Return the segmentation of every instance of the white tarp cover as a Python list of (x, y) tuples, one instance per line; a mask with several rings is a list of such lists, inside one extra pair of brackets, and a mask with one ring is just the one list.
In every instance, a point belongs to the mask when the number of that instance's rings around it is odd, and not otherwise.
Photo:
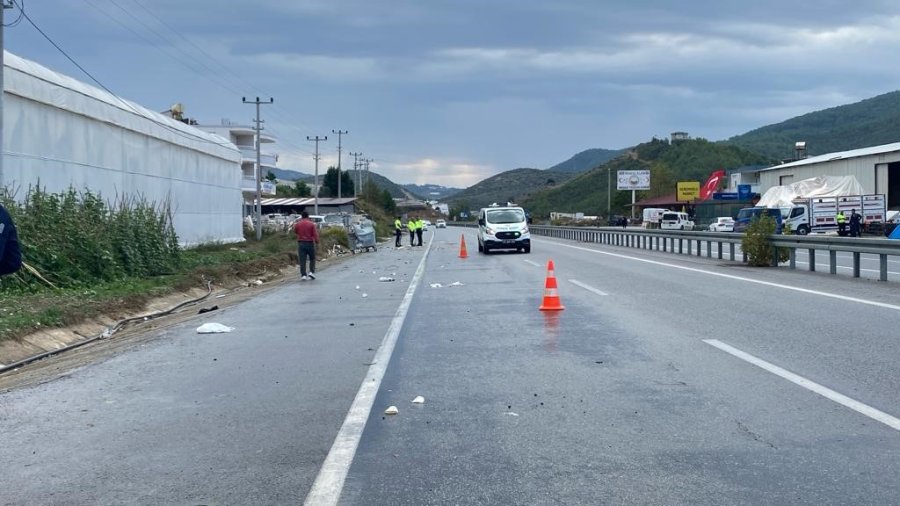
[(241, 152), (226, 139), (202, 131), (32, 62), (4, 51), (5, 64), (2, 154), (4, 166), (1, 183), (21, 199), (29, 188), (38, 185), (50, 192), (66, 191), (69, 187), (101, 194), (108, 201), (138, 197), (157, 204), (169, 203), (173, 211), (175, 228), (182, 244), (190, 245), (208, 242), (242, 242)]
[(771, 208), (777, 208), (792, 207), (794, 198), (832, 197), (863, 194), (863, 188), (854, 176), (820, 176), (795, 182), (788, 185), (772, 187), (763, 194), (757, 206)]

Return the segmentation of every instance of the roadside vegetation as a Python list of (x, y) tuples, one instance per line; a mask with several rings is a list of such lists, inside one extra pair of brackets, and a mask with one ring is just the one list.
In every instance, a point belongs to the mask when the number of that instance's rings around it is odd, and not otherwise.
[[(101, 316), (113, 318), (140, 311), (150, 299), (205, 286), (209, 280), (218, 288), (238, 286), (297, 263), (296, 240), (291, 232), (264, 232), (262, 241), (256, 241), (254, 232), (247, 233), (245, 242), (237, 244), (207, 244), (188, 249), (180, 248), (167, 207), (133, 199), (110, 204), (99, 195), (71, 190), (57, 195), (33, 188), (19, 204), (7, 197), (3, 201), (16, 223), (26, 266), (16, 274), (0, 278), (0, 341), (24, 336), (37, 330), (75, 324)], [(346, 231), (335, 229), (321, 234), (320, 258), (328, 255), (336, 244), (347, 245)]]
[[(747, 254), (748, 265), (753, 266), (764, 267), (773, 265), (773, 258), (777, 255), (777, 262), (786, 262), (789, 258), (789, 250), (785, 248), (776, 248), (770, 244), (768, 237), (775, 233), (777, 225), (775, 219), (768, 215), (762, 215), (753, 219), (746, 229), (741, 245), (742, 250)], [(783, 234), (790, 234), (790, 227), (784, 227)]]

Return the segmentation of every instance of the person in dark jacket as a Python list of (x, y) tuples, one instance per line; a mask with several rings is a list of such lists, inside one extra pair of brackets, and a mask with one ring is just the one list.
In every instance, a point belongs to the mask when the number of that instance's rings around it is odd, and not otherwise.
[(851, 210), (851, 215), (849, 219), (850, 231), (850, 237), (861, 237), (861, 222), (862, 220), (861, 215), (857, 214), (855, 209)]
[(0, 203), (0, 275), (5, 275), (13, 273), (19, 270), (22, 264), (21, 255), (16, 228), (11, 217), (4, 206)]

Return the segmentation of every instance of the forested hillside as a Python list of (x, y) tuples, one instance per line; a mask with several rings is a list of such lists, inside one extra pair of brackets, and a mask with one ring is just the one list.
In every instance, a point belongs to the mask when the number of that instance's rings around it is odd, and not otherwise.
[(729, 139), (723, 143), (741, 147), (776, 160), (792, 159), (795, 142), (805, 140), (809, 156), (896, 142), (900, 141), (900, 91), (895, 91), (855, 103), (814, 112), (790, 119), (781, 123), (766, 126)]
[(486, 179), (446, 199), (451, 208), (462, 205), (465, 209), (476, 210), (495, 202), (500, 203), (511, 201), (518, 202), (530, 195), (544, 188), (554, 186), (573, 177), (571, 173), (525, 168), (521, 168), (504, 172)]
[(598, 168), (581, 174), (554, 188), (549, 188), (533, 194), (522, 202), (536, 217), (547, 217), (551, 211), (564, 212), (582, 212), (589, 215), (607, 215), (607, 192), (611, 193), (612, 200), (611, 211), (614, 215), (626, 212), (631, 201), (631, 191), (616, 191), (616, 171), (621, 170), (649, 169), (651, 173), (651, 190), (637, 192), (637, 200), (673, 194), (677, 181), (698, 181), (702, 184), (714, 170), (722, 168), (726, 169), (749, 165), (769, 163), (769, 159), (738, 147), (699, 139), (670, 143), (666, 140), (654, 139), (630, 150), (622, 156)]
[(626, 150), (614, 150), (596, 148), (583, 151), (573, 156), (567, 160), (551, 167), (547, 170), (552, 171), (556, 171), (578, 173), (593, 169), (621, 155)]

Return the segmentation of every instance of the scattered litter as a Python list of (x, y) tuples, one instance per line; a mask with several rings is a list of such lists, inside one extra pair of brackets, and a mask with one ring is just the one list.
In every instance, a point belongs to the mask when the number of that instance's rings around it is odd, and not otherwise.
[(258, 279), (254, 281), (255, 286), (256, 285), (262, 285), (263, 283), (263, 281), (259, 279)]
[(219, 323), (209, 322), (211, 323), (206, 323), (197, 328), (195, 332), (203, 334), (210, 333), (226, 333), (230, 332), (234, 330), (234, 328)]
[(363, 293), (362, 296), (364, 298), (366, 298), (368, 296), (367, 293)]
[(353, 322), (349, 323), (349, 326), (355, 326), (355, 323), (351, 323)]
[(431, 283), (430, 286), (432, 288), (441, 288), (444, 286), (440, 283)]
[(391, 277), (384, 276), (380, 277), (379, 276), (379, 281), (382, 282), (391, 282), (395, 281), (395, 278)]
[(360, 290), (360, 286), (358, 285), (356, 285), (355, 288), (356, 290)]
[(504, 413), (509, 416), (519, 417), (518, 416), (520, 415), (514, 412), (509, 411), (509, 412)]
[(389, 406), (385, 411), (386, 416), (387, 415), (395, 415), (399, 413), (398, 407), (394, 406)]
[(227, 294), (221, 294), (219, 295), (218, 295), (214, 298), (223, 298), (227, 296)]
[(102, 338), (108, 338), (112, 336), (113, 332), (109, 327), (105, 328), (101, 334)]
[(417, 404), (423, 404), (425, 401), (423, 396), (417, 396), (410, 402)]
[(457, 281), (452, 283), (448, 286), (464, 286), (461, 282)]
[(213, 311), (217, 310), (220, 308), (216, 305), (209, 308), (201, 308), (198, 312), (198, 314), (202, 314)]
[(377, 273), (376, 269), (375, 271), (374, 269), (372, 272), (373, 275)]

